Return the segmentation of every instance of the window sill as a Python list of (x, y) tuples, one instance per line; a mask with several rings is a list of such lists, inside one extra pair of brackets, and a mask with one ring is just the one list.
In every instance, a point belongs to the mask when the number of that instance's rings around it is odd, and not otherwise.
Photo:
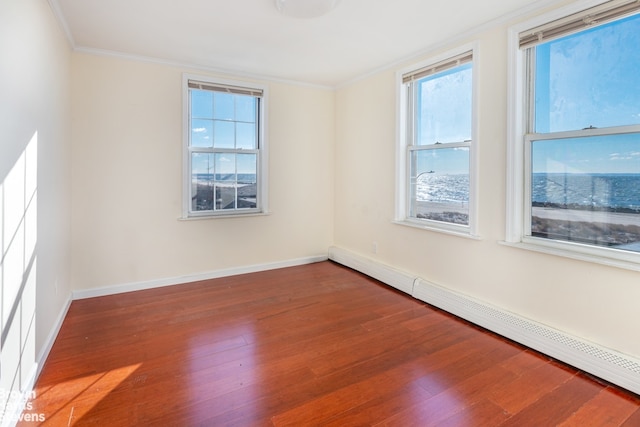
[(253, 212), (245, 213), (225, 214), (207, 215), (189, 216), (185, 216), (177, 217), (178, 221), (196, 221), (203, 220), (222, 219), (239, 218), (256, 217), (267, 216), (271, 215), (271, 212)]
[[(506, 246), (572, 259), (635, 271), (640, 271), (640, 254), (631, 253), (626, 251), (611, 249), (592, 248), (588, 247), (583, 251), (569, 249), (573, 246), (581, 249), (584, 245), (551, 241), (547, 242), (528, 241), (518, 242), (499, 241), (499, 243)], [(595, 252), (606, 251), (620, 252), (621, 257), (609, 256), (595, 253)], [(591, 249), (594, 253), (588, 253)], [(633, 260), (635, 257), (637, 261)]]
[(400, 225), (435, 232), (475, 240), (482, 240), (481, 236), (473, 234), (469, 231), (457, 226), (444, 224), (442, 226), (428, 223), (424, 223), (420, 221), (404, 220), (393, 220), (392, 223)]

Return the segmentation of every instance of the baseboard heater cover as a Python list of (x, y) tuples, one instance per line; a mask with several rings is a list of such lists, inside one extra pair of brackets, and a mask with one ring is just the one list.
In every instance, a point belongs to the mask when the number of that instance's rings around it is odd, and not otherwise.
[[(329, 250), (329, 259), (371, 276), (416, 298), (505, 337), (633, 392), (640, 395), (640, 361), (634, 358), (611, 349), (600, 346), (486, 303), (469, 296), (458, 293), (418, 277), (413, 277), (413, 283), (410, 287), (406, 285), (409, 275), (372, 260), (343, 249), (334, 247)], [(399, 277), (393, 277), (395, 272), (399, 273)], [(396, 286), (399, 282), (402, 286)]]
[(549, 327), (472, 299), (467, 296), (461, 295), (421, 279), (417, 279), (413, 297), (433, 305), (512, 340), (627, 389), (640, 395), (640, 362), (617, 352), (585, 341)]

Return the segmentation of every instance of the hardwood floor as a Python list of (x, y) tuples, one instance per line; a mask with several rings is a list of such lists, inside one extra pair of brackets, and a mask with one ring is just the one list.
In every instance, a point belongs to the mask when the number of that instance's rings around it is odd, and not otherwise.
[(315, 264), (73, 302), (36, 386), (36, 396), (28, 413), (42, 415), (46, 426), (88, 425), (107, 426), (430, 426), (640, 426), (640, 398), (472, 325), (337, 264), (325, 262)]

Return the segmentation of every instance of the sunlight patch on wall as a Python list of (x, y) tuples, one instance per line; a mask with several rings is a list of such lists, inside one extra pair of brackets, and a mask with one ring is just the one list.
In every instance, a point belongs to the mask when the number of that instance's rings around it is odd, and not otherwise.
[(0, 316), (1, 345), (0, 356), (0, 425), (5, 425), (24, 402), (20, 396), (28, 390), (36, 371), (35, 338), (37, 217), (37, 173), (38, 135), (36, 131), (24, 150), (9, 172), (0, 183), (0, 247), (2, 251), (0, 262), (0, 287), (1, 291)]

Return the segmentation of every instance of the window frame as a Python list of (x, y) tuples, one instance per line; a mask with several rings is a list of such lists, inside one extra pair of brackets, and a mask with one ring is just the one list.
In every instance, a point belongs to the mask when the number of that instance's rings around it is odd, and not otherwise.
[[(477, 211), (478, 177), (477, 171), (478, 133), (478, 74), (477, 70), (478, 58), (478, 43), (469, 43), (401, 69), (396, 74), (396, 109), (397, 113), (396, 134), (396, 175), (395, 214), (394, 223), (401, 225), (453, 235), (475, 239), (480, 239), (477, 233)], [(403, 76), (444, 63), (457, 57), (463, 56), (467, 53), (471, 54), (472, 73), (471, 114), (471, 141), (446, 143), (434, 145), (422, 146), (414, 144), (415, 122), (414, 110), (416, 90), (412, 90), (411, 86), (403, 82)], [(448, 149), (466, 146), (469, 150), (469, 190), (468, 221), (467, 225), (420, 218), (410, 216), (412, 199), (411, 188), (411, 152), (426, 150)]]
[(630, 125), (540, 133), (534, 131), (533, 85), (530, 80), (535, 78), (535, 62), (529, 46), (520, 47), (520, 35), (535, 28), (543, 26), (608, 2), (600, 0), (588, 0), (563, 7), (513, 26), (509, 29), (508, 48), (508, 70), (507, 133), (509, 140), (507, 144), (506, 230), (504, 244), (520, 248), (553, 255), (633, 270), (640, 271), (640, 253), (631, 251), (582, 243), (531, 236), (531, 177), (532, 169), (531, 146), (534, 141), (626, 134), (640, 132), (640, 125)]
[[(215, 77), (183, 73), (182, 78), (183, 113), (182, 128), (182, 150), (183, 154), (182, 165), (183, 174), (182, 181), (182, 220), (257, 216), (268, 214), (268, 154), (267, 131), (267, 115), (268, 87), (264, 85), (233, 80), (216, 78)], [(257, 145), (256, 149), (228, 148), (214, 148), (192, 147), (190, 143), (191, 133), (191, 105), (189, 81), (216, 86), (224, 86), (236, 88), (250, 92), (261, 92), (261, 96), (257, 96)], [(257, 154), (256, 177), (256, 207), (252, 208), (196, 211), (192, 209), (191, 200), (192, 194), (192, 155), (195, 152), (247, 154)]]

